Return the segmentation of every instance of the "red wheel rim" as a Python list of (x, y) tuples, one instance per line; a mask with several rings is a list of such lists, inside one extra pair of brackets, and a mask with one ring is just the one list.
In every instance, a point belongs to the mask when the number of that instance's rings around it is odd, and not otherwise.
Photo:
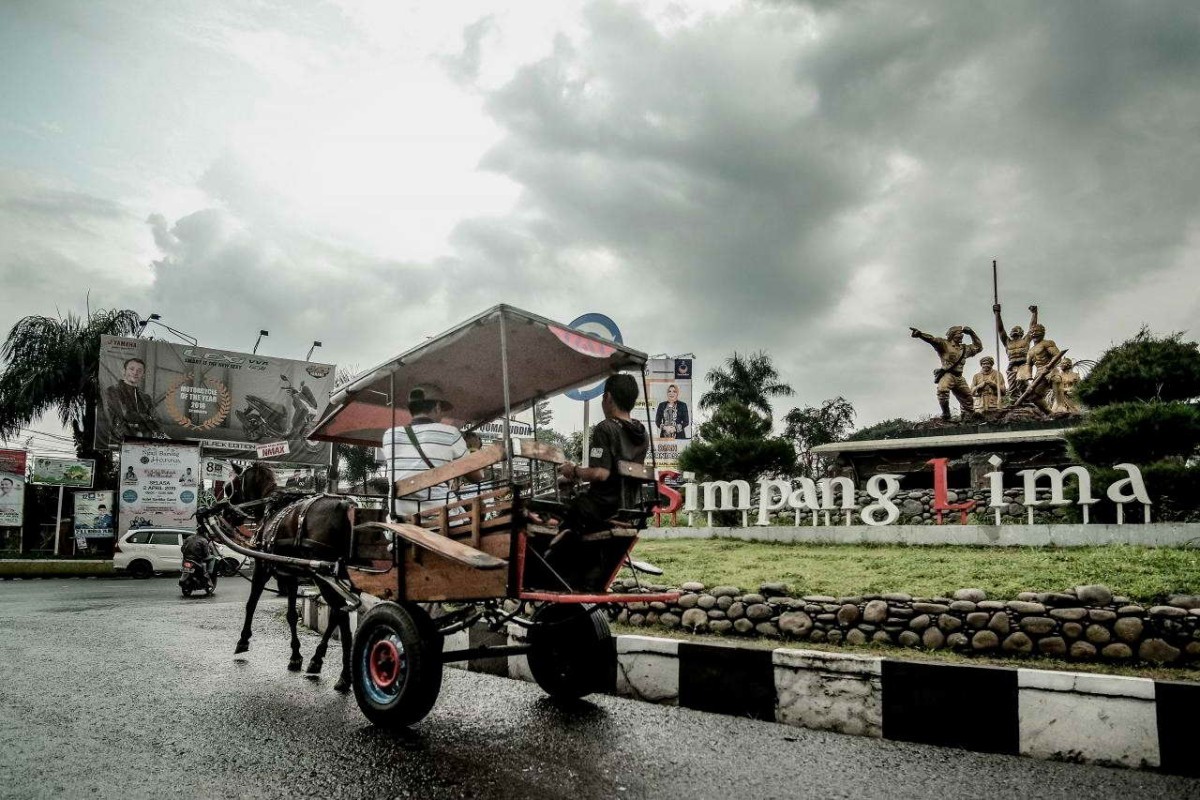
[(401, 673), (401, 655), (393, 642), (385, 639), (375, 642), (371, 649), (368, 668), (371, 680), (378, 687), (382, 689), (389, 689), (395, 684)]

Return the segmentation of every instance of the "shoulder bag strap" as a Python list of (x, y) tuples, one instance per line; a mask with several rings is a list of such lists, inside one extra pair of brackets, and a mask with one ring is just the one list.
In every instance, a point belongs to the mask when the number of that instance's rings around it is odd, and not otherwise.
[(411, 425), (405, 425), (404, 429), (411, 443), (417, 451), (422, 460), (426, 463), (427, 467), (431, 469), (436, 468), (421, 447)]

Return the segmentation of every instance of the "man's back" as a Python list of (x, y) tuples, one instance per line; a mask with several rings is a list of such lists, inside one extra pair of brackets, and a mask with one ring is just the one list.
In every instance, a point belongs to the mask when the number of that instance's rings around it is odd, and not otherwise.
[[(383, 460), (389, 481), (402, 479), (449, 463), (466, 455), (468, 450), (460, 431), (453, 426), (434, 422), (416, 423), (411, 426), (412, 439), (403, 425), (392, 429), (383, 438)], [(395, 502), (395, 513), (406, 514), (417, 513), (417, 499), (424, 504), (443, 504), (449, 494), (449, 487), (443, 483)]]

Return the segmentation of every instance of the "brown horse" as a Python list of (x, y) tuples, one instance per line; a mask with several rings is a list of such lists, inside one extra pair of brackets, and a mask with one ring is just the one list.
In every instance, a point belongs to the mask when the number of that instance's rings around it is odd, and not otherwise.
[(319, 574), (302, 563), (285, 563), (259, 558), (255, 560), (244, 624), (234, 654), (247, 651), (252, 633), (252, 617), (267, 581), (274, 577), (281, 593), (287, 596), (287, 619), (291, 632), (291, 656), (287, 669), (298, 672), (303, 664), (298, 634), (297, 591), (300, 578), (313, 579), (330, 609), (329, 624), (307, 667), (307, 674), (319, 674), (334, 628), (340, 631), (343, 658), (342, 672), (334, 688), (343, 693), (351, 688), (351, 648), (350, 611), (357, 607), (343, 583), (347, 578), (345, 563), (351, 556), (353, 503), (338, 496), (295, 493), (278, 489), (272, 469), (261, 463), (256, 463), (242, 471), (232, 480), (229, 501), (232, 507), (244, 506), (244, 509), (226, 508), (225, 519), (235, 525), (237, 515), (248, 515), (259, 523), (259, 532), (250, 548), (260, 552), (301, 560), (316, 560), (336, 564), (336, 574)]

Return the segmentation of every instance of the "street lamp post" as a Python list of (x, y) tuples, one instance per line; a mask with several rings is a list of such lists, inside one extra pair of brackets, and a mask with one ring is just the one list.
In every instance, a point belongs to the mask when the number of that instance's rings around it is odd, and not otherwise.
[(256, 354), (258, 346), (261, 341), (263, 337), (269, 336), (269, 330), (260, 330), (258, 338), (257, 338), (253, 349), (251, 354)]
[(314, 341), (308, 352), (306, 356), (306, 361), (310, 361), (313, 351), (318, 347), (322, 346), (322, 341)]

